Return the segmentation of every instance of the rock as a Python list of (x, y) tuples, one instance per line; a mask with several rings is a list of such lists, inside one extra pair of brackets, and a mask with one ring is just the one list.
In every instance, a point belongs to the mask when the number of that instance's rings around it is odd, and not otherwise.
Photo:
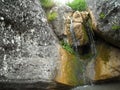
[(82, 75), (82, 71), (81, 70), (83, 69), (81, 65), (81, 62), (77, 59), (75, 55), (70, 53), (61, 47), (59, 51), (60, 51), (60, 67), (56, 77), (56, 81), (63, 84), (71, 86), (81, 85), (85, 84), (84, 83)]
[(89, 8), (92, 10), (93, 15), (91, 15), (93, 20), (91, 21), (95, 21), (93, 23), (94, 27), (93, 25), (94, 29), (95, 29), (97, 25), (97, 29), (95, 31), (99, 36), (103, 38), (110, 43), (118, 47), (120, 47), (120, 0), (93, 0), (95, 1), (91, 0), (86, 0), (87, 3)]
[(24, 81), (31, 80), (27, 82), (34, 81), (34, 82), (41, 81), (45, 81), (47, 82), (53, 80), (55, 75), (55, 71), (58, 65), (59, 55), (56, 38), (53, 34), (53, 33), (50, 27), (48, 26), (46, 16), (45, 18), (45, 13), (41, 7), (39, 0), (0, 0), (0, 7), (1, 5), (0, 12), (0, 78), (2, 81), (7, 80), (13, 80), (17, 81), (22, 80), (26, 80)]
[(116, 48), (106, 44), (100, 42), (97, 44), (98, 54), (95, 61), (92, 60), (89, 64), (87, 68), (87, 72), (88, 72), (87, 74), (90, 79), (96, 82), (98, 81), (102, 81), (109, 80), (113, 78), (113, 79), (117, 77), (120, 77), (120, 50)]
[(57, 15), (56, 19), (51, 22), (52, 26), (53, 29), (56, 35), (60, 38), (61, 38), (61, 37), (64, 33), (64, 28), (65, 24), (64, 26), (65, 21), (65, 17), (67, 13), (68, 15), (68, 12), (72, 11), (72, 10), (69, 6), (63, 5), (59, 6), (56, 6), (52, 8), (50, 12), (54, 12), (58, 14)]
[(77, 43), (77, 46), (82, 46), (87, 44), (88, 42), (88, 37), (85, 29), (86, 29), (83, 24), (83, 22), (85, 22), (88, 17), (88, 12), (84, 11), (86, 12), (81, 12), (77, 11), (69, 15), (73, 15), (71, 16), (67, 16), (65, 24), (65, 30), (64, 34), (67, 35), (68, 43), (70, 43), (70, 45), (74, 45), (73, 37), (72, 36), (72, 32), (70, 31), (71, 19), (72, 18), (73, 23), (72, 27), (73, 25), (73, 31), (74, 31)]

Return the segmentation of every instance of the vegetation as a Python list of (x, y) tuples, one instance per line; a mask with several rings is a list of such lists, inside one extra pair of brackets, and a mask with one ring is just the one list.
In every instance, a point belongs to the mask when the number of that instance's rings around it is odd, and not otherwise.
[(52, 8), (55, 4), (53, 0), (40, 0), (42, 7), (47, 8), (45, 9)]
[(112, 30), (119, 30), (120, 28), (120, 26), (118, 25), (113, 25), (112, 28)]
[(57, 15), (57, 13), (55, 12), (49, 12), (47, 15), (47, 17), (48, 21), (52, 21), (56, 19)]
[(72, 2), (68, 2), (67, 5), (71, 7), (73, 10), (84, 11), (87, 9), (87, 5), (85, 0), (73, 0)]
[(72, 54), (76, 54), (75, 53), (72, 47), (71, 46), (71, 45), (64, 41), (61, 41), (61, 44), (63, 48), (67, 51)]
[(99, 15), (100, 19), (105, 19), (105, 15), (102, 11)]

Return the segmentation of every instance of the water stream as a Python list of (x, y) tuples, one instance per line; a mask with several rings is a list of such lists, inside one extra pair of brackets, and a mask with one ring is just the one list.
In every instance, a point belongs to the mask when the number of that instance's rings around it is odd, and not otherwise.
[[(84, 80), (83, 81), (85, 85), (88, 81), (85, 74), (87, 73), (85, 73), (86, 71), (86, 67), (88, 63), (88, 62), (81, 59), (80, 56), (78, 49), (78, 46), (76, 37), (75, 32), (73, 26), (73, 21), (71, 17), (71, 19), (70, 22), (71, 20), (70, 27), (70, 31), (72, 40), (72, 44), (74, 47), (75, 52), (77, 60), (81, 61), (80, 62), (80, 64), (82, 68), (82, 72), (80, 73), (82, 73), (82, 77), (80, 77)], [(85, 26), (87, 34), (88, 34), (90, 46), (92, 56), (94, 56), (90, 59), (93, 60), (94, 60), (95, 57), (97, 52), (96, 50), (95, 41), (94, 40), (92, 31), (89, 26), (89, 23), (86, 22), (84, 26)], [(89, 81), (89, 82), (92, 86), (92, 81), (90, 80)]]
[[(85, 62), (82, 60), (81, 59), (79, 54), (77, 41), (75, 33), (73, 26), (73, 21), (71, 17), (70, 22), (71, 20), (70, 27), (70, 31), (73, 44), (72, 42), (72, 44), (74, 48), (76, 59), (79, 60), (82, 70), (81, 71), (81, 79), (83, 79), (83, 83), (86, 84), (86, 75), (85, 77), (86, 66)], [(80, 42), (79, 41), (79, 43), (80, 43)]]

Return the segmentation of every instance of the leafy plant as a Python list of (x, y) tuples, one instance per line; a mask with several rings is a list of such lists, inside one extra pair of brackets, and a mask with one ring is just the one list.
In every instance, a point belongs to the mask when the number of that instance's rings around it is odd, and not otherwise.
[(72, 2), (68, 2), (67, 5), (71, 7), (73, 10), (84, 11), (87, 9), (87, 5), (85, 0), (73, 0)]
[(55, 4), (53, 0), (40, 0), (42, 7), (46, 8), (50, 8), (54, 6)]
[(120, 26), (118, 25), (113, 25), (112, 28), (112, 30), (119, 30), (120, 28)]
[(52, 21), (56, 19), (57, 15), (57, 13), (55, 12), (49, 12), (47, 15), (47, 17), (48, 21)]
[(100, 19), (104, 19), (105, 17), (105, 15), (102, 11), (99, 15)]
[(75, 53), (73, 49), (70, 44), (64, 41), (61, 41), (61, 44), (64, 49), (72, 54), (76, 54)]

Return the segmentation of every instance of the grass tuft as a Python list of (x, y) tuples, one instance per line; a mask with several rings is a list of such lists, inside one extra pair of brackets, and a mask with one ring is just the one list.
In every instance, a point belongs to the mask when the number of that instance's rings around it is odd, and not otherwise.
[(55, 12), (49, 12), (47, 15), (47, 17), (48, 21), (52, 21), (56, 19), (57, 17), (57, 13)]
[(40, 0), (42, 7), (46, 8), (47, 9), (52, 8), (55, 4), (53, 0)]
[(75, 52), (69, 43), (65, 42), (66, 41), (61, 41), (60, 43), (65, 50), (72, 54), (75, 54)]
[(67, 5), (71, 7), (73, 10), (84, 11), (87, 9), (87, 4), (85, 0), (73, 0), (72, 2), (68, 2)]

